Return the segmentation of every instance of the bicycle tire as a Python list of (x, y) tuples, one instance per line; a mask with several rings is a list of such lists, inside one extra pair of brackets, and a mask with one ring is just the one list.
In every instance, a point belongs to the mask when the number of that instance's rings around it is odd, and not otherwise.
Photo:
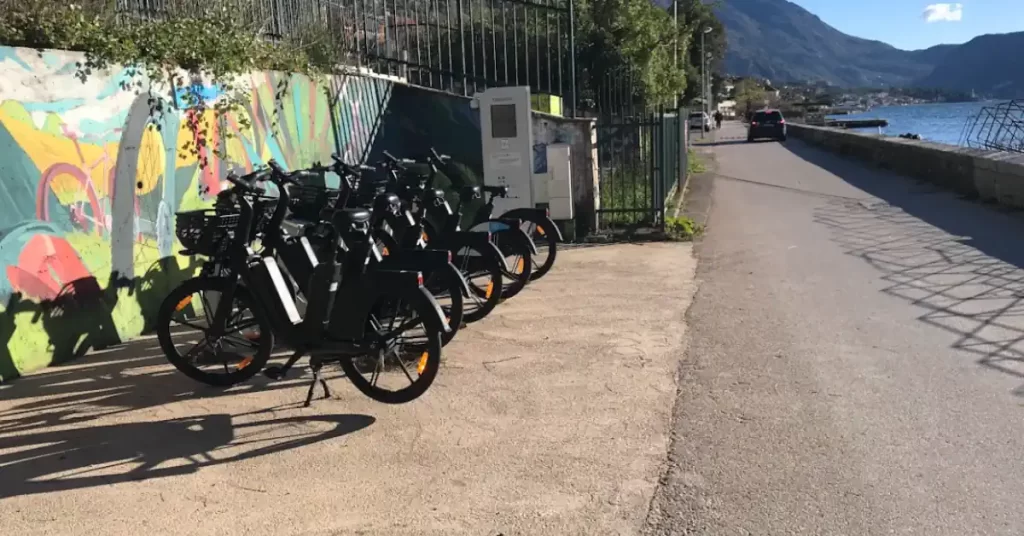
[[(501, 298), (507, 300), (519, 294), (531, 280), (532, 270), (532, 253), (527, 245), (517, 240), (507, 240), (508, 243), (502, 244), (499, 248), (506, 257), (510, 254), (519, 258), (501, 274), (510, 281), (502, 287)], [(514, 232), (519, 232), (518, 228), (498, 231), (491, 234), (496, 241), (500, 241), (500, 237), (507, 232), (509, 237)]]
[(535, 243), (539, 253), (546, 249), (547, 256), (542, 264), (538, 264), (534, 258), (530, 280), (533, 281), (539, 279), (549, 272), (553, 266), (556, 258), (558, 241), (555, 230), (543, 228), (546, 222), (526, 216), (522, 216), (523, 221), (529, 223), (531, 228), (527, 233)]
[(356, 389), (366, 396), (378, 402), (394, 405), (408, 403), (420, 397), (430, 388), (440, 368), (442, 348), (441, 341), (443, 330), (440, 326), (426, 320), (437, 313), (427, 297), (417, 289), (405, 295), (419, 317), (424, 319), (424, 327), (427, 341), (418, 347), (417, 351), (421, 349), (427, 354), (423, 371), (411, 385), (398, 391), (388, 391), (381, 389), (366, 379), (356, 365), (356, 360), (363, 356), (345, 356), (340, 358), (340, 365), (346, 376)]
[[(475, 297), (478, 308), (467, 312), (464, 307), (463, 321), (468, 324), (481, 320), (490, 314), (501, 301), (501, 292), (496, 291), (503, 286), (502, 268), (499, 259), (487, 256), (478, 246), (467, 246), (463, 249), (476, 251), (477, 255), (484, 264), (482, 273), (486, 275), (487, 283), (482, 287), (475, 284), (465, 263), (460, 263), (456, 266), (464, 276), (471, 292)], [(464, 250), (460, 250), (452, 253), (457, 254)], [(469, 297), (470, 299), (474, 299), (473, 295)]]
[(259, 328), (258, 348), (246, 365), (230, 373), (224, 374), (211, 374), (200, 370), (179, 354), (172, 338), (171, 327), (172, 315), (178, 311), (180, 304), (197, 292), (225, 292), (231, 280), (220, 277), (197, 277), (185, 281), (170, 292), (162, 302), (158, 311), (156, 329), (160, 346), (167, 359), (172, 365), (186, 376), (198, 382), (217, 387), (228, 387), (248, 380), (261, 371), (269, 360), (274, 346), (274, 336), (269, 322), (260, 309), (253, 307), (254, 301), (247, 290), (241, 286), (236, 287), (234, 299), (246, 306), (252, 313)]

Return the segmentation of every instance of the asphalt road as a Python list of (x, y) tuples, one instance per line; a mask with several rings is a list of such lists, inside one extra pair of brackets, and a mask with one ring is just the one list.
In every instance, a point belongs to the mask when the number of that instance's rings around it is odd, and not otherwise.
[(740, 126), (727, 124), (713, 150), (718, 162), (707, 234), (697, 248), (699, 289), (688, 315), (689, 343), (681, 373), (668, 472), (654, 501), (647, 527), (649, 534), (803, 534), (826, 535), (918, 534), (923, 535), (1024, 534), (1024, 398), (1024, 273), (1024, 218), (813, 149), (795, 140), (746, 144)]

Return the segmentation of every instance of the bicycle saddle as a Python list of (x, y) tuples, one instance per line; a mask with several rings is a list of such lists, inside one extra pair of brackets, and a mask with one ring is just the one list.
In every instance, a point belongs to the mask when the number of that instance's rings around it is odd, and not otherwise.
[(335, 227), (339, 229), (346, 229), (353, 226), (367, 223), (370, 219), (372, 213), (368, 210), (361, 208), (345, 208), (334, 212), (331, 220)]
[(510, 189), (506, 186), (484, 186), (483, 189), (485, 192), (497, 195), (503, 197), (507, 195)]
[(398, 206), (400, 206), (400, 200), (397, 194), (391, 193), (385, 193), (375, 197), (374, 210), (384, 212), (386, 211), (395, 212)]

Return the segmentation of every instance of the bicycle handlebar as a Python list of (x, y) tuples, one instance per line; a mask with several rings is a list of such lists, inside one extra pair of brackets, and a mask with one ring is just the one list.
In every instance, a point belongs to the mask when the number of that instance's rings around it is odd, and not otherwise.
[(232, 172), (231, 172), (226, 175), (225, 179), (241, 190), (245, 193), (256, 194), (265, 194), (265, 189), (255, 183), (256, 178), (260, 176), (262, 172), (254, 172), (243, 176), (239, 176)]

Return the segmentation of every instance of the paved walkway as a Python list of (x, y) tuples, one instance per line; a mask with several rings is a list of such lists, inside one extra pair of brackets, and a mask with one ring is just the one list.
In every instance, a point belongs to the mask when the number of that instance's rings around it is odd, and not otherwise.
[(163, 364), (155, 340), (144, 340), (0, 386), (0, 514), (5, 534), (116, 535), (209, 534), (554, 535), (634, 534), (642, 524), (667, 451), (675, 372), (685, 339), (684, 314), (690, 302), (694, 264), (689, 244), (646, 244), (582, 248), (561, 253), (555, 270), (482, 322), (462, 332), (445, 353), (447, 365), (427, 396), (407, 406), (389, 407), (364, 399), (342, 379), (332, 380), (336, 398), (299, 409), (306, 381), (268, 383), (261, 379), (223, 394), (197, 385)]
[(743, 128), (733, 124), (720, 131), (715, 151), (719, 165), (707, 235), (697, 248), (699, 290), (689, 314), (690, 339), (676, 408), (672, 468), (656, 501), (649, 529), (652, 534), (922, 535), (1023, 534), (1024, 460), (1024, 249), (1024, 218), (809, 147), (799, 141), (746, 143)]

